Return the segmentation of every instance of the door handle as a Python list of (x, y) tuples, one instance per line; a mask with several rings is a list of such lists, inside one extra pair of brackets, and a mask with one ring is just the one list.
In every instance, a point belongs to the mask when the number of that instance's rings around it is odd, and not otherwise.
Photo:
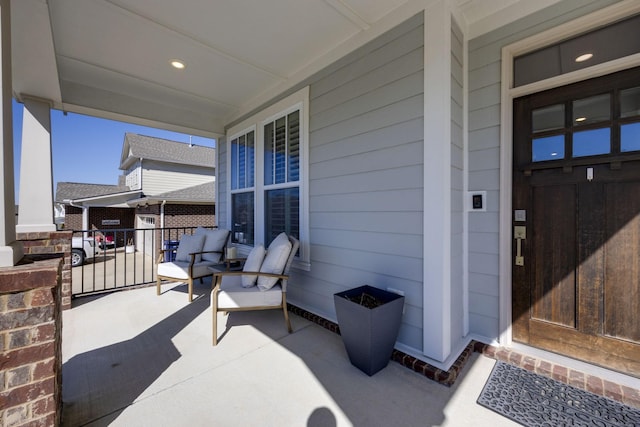
[(521, 251), (521, 242), (526, 239), (526, 226), (514, 226), (514, 237), (516, 240), (516, 249), (515, 266), (524, 266), (524, 258)]

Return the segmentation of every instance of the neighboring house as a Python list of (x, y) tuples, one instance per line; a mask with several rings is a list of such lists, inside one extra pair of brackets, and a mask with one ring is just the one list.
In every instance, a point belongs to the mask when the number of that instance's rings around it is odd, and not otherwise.
[[(288, 288), (287, 302), (334, 321), (333, 294), (365, 283), (402, 292), (407, 298), (397, 348), (435, 366), (448, 370), (471, 340), (513, 348), (584, 371), (582, 362), (640, 378), (640, 136), (640, 0), (434, 0), (290, 2), (228, 2), (222, 15), (209, 2), (188, 2), (177, 17), (173, 1), (165, 0), (132, 11), (115, 2), (11, 2), (14, 34), (14, 89), (32, 115), (51, 107), (106, 116), (125, 115), (140, 122), (219, 136), (216, 148), (216, 223), (233, 230), (233, 241), (244, 254), (284, 229), (302, 241)], [(142, 191), (155, 207), (190, 168), (144, 152), (148, 142), (126, 137), (122, 162), (131, 191)], [(34, 120), (24, 127), (22, 150), (48, 145), (37, 137), (46, 135)], [(185, 75), (170, 68), (169, 58), (185, 55)], [(222, 38), (247, 22), (233, 37)], [(20, 208), (32, 199), (20, 197)]]
[[(88, 230), (97, 229), (106, 230), (128, 228), (133, 228), (135, 223), (135, 212), (127, 203), (128, 199), (140, 197), (141, 191), (131, 191), (124, 185), (110, 185), (64, 182), (59, 182), (56, 189), (55, 204), (57, 213), (61, 215), (61, 222), (66, 230)], [(126, 242), (116, 240), (116, 245), (121, 246)]]
[[(124, 138), (120, 169), (124, 171), (119, 185), (107, 185), (72, 183), (58, 183), (56, 194), (56, 211), (64, 214), (65, 228), (75, 230), (136, 228), (140, 229), (174, 227), (215, 226), (215, 149), (135, 134), (127, 133)], [(158, 234), (156, 242), (164, 241), (164, 236)], [(115, 241), (120, 246), (127, 242)], [(146, 233), (139, 233), (138, 239)], [(121, 233), (118, 238), (125, 239)]]
[[(216, 150), (212, 148), (131, 133), (126, 133), (123, 144), (120, 167), (123, 172), (125, 183), (130, 189), (142, 191), (140, 197), (128, 200), (128, 205), (136, 209), (135, 228), (156, 228), (204, 226), (210, 227), (215, 225), (215, 172)], [(169, 236), (157, 235), (156, 242), (177, 239), (178, 234)]]
[(124, 138), (121, 157), (120, 167), (125, 177), (125, 185), (132, 190), (140, 190), (147, 196), (152, 196), (201, 184), (215, 182), (215, 149), (207, 147), (136, 134), (126, 133)]

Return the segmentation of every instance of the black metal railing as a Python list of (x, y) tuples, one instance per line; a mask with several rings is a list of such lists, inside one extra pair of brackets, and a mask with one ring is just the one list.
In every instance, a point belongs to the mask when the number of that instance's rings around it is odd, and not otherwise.
[[(83, 263), (71, 268), (72, 280), (72, 297), (112, 291), (148, 285), (156, 281), (156, 270), (155, 266), (160, 249), (176, 249), (181, 235), (192, 234), (197, 227), (193, 227), (153, 228), (134, 228), (77, 230), (73, 231), (73, 237), (81, 237), (98, 248), (97, 254), (92, 258), (88, 253)], [(72, 249), (79, 249), (72, 244)]]

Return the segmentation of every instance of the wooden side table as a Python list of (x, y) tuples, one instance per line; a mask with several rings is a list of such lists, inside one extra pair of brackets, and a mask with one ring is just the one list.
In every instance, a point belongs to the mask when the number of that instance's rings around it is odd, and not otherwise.
[(225, 259), (226, 272), (227, 271), (233, 271), (242, 270), (242, 269), (247, 258), (245, 257), (234, 257), (236, 258), (231, 258)]

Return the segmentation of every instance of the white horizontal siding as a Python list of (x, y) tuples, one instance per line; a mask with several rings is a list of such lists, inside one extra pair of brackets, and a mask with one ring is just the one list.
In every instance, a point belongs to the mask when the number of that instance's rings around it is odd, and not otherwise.
[(311, 270), (297, 273), (288, 292), (290, 301), (332, 319), (335, 315), (332, 294), (364, 283), (384, 289), (391, 287), (405, 292), (406, 306), (398, 342), (421, 351), (422, 347), (423, 203), (423, 119), (423, 76), (422, 67), (424, 31), (420, 14), (372, 42), (310, 80), (309, 204), (310, 218)]
[(150, 161), (142, 161), (142, 190), (147, 196), (151, 196), (181, 189), (214, 181), (214, 168), (207, 168)]

